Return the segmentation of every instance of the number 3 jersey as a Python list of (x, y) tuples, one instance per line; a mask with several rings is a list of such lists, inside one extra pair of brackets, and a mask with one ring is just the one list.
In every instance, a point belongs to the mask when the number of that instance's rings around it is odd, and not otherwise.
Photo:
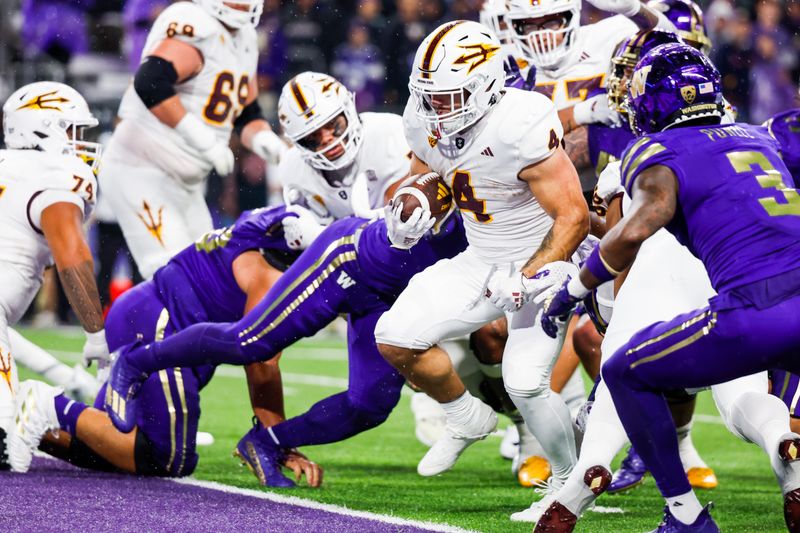
[[(778, 153), (777, 143), (764, 128), (743, 124), (726, 125), (676, 128), (637, 139), (627, 148), (622, 161), (622, 177), (625, 188), (634, 199), (632, 188), (639, 175), (645, 170), (655, 165), (667, 166), (676, 175), (678, 184), (678, 203), (675, 215), (666, 228), (697, 257), (704, 262), (714, 289), (719, 293), (800, 268), (800, 194), (791, 186), (792, 178)], [(776, 296), (781, 287), (773, 287)]]
[(0, 303), (10, 323), (16, 322), (26, 310), (41, 284), (44, 268), (52, 263), (50, 248), (41, 229), (41, 213), (52, 204), (64, 202), (74, 204), (80, 208), (86, 221), (94, 207), (97, 185), (91, 168), (76, 156), (53, 154), (35, 150), (0, 150), (0, 222), (3, 238), (0, 242), (0, 269), (14, 271), (19, 279), (3, 279), (4, 283), (15, 284), (13, 288), (5, 287), (0, 293), (3, 299)]
[[(163, 11), (152, 27), (142, 53), (143, 58), (150, 54), (163, 39), (174, 39), (188, 44), (197, 49), (203, 60), (202, 69), (194, 76), (174, 86), (187, 112), (199, 116), (205, 124), (214, 130), (219, 141), (229, 142), (234, 120), (245, 106), (249, 93), (249, 82), (255, 78), (258, 54), (257, 37), (254, 29), (249, 26), (231, 32), (220, 22), (196, 4), (189, 2), (176, 2)], [(157, 166), (172, 176), (188, 183), (200, 182), (212, 167), (172, 129), (158, 120), (145, 106), (131, 84), (124, 95), (118, 112), (122, 122), (118, 125), (114, 141), (107, 149), (112, 152), (121, 147), (143, 161)]]
[(403, 114), (406, 138), (414, 154), (434, 171), (441, 175), (452, 189), (454, 199), (462, 214), (469, 246), (486, 263), (504, 263), (527, 259), (538, 248), (553, 222), (534, 197), (527, 182), (519, 180), (520, 170), (547, 159), (559, 146), (564, 132), (554, 106), (548, 98), (538, 93), (506, 88), (500, 99), (483, 118), (463, 132), (438, 141), (429, 136), (423, 124), (417, 119), (413, 103), (409, 102)]

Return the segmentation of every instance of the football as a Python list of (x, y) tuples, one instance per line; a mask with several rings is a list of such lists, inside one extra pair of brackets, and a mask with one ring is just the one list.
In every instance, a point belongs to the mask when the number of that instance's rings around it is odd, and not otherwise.
[(436, 218), (439, 223), (451, 209), (453, 201), (452, 192), (440, 175), (434, 172), (425, 173), (411, 176), (399, 186), (393, 197), (392, 204), (396, 206), (396, 202), (402, 202), (403, 206), (401, 220), (406, 222), (416, 208), (421, 207), (430, 211), (433, 218)]

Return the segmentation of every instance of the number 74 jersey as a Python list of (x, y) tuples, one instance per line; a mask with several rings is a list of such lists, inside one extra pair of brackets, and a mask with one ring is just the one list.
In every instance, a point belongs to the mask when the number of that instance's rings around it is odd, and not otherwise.
[(0, 291), (0, 307), (4, 307), (10, 323), (15, 322), (26, 309), (40, 285), (44, 268), (52, 262), (49, 246), (41, 229), (41, 215), (46, 208), (56, 203), (72, 203), (80, 208), (86, 221), (90, 215), (95, 203), (97, 185), (91, 168), (76, 156), (55, 154), (30, 149), (26, 150), (0, 150), (0, 225), (3, 237), (0, 241), (0, 276), (6, 284)]
[(454, 199), (462, 215), (469, 245), (476, 255), (489, 264), (507, 263), (528, 259), (538, 248), (553, 222), (533, 195), (527, 182), (520, 180), (518, 176), (521, 170), (549, 158), (560, 144), (564, 132), (551, 99), (537, 93), (506, 88), (502, 96), (483, 118), (465, 131), (443, 140), (432, 138), (417, 117), (413, 103), (409, 102), (403, 116), (406, 139), (413, 153), (444, 178), (452, 190)]
[[(153, 24), (142, 52), (142, 58), (146, 57), (165, 39), (174, 39), (186, 43), (199, 50), (204, 65), (198, 74), (175, 86), (176, 91), (186, 111), (201, 118), (203, 122), (214, 130), (219, 140), (227, 143), (230, 137), (234, 121), (244, 107), (249, 96), (250, 81), (255, 79), (258, 56), (257, 37), (254, 29), (248, 25), (232, 32), (197, 4), (190, 2), (177, 2), (165, 9)], [(152, 161), (172, 175), (185, 181), (195, 181), (193, 174), (204, 177), (211, 168), (173, 129), (160, 122), (145, 106), (131, 84), (123, 97), (119, 112), (122, 121), (134, 121), (138, 127), (135, 134), (125, 136), (128, 143), (143, 145), (128, 147), (129, 151), (139, 155), (146, 161)]]

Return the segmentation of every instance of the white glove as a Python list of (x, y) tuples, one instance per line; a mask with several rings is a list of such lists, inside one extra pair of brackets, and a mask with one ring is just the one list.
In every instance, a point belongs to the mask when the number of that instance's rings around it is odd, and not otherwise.
[(599, 9), (608, 12), (620, 14), (628, 17), (632, 17), (639, 13), (642, 5), (639, 0), (588, 0), (590, 4)]
[(487, 282), (486, 292), (486, 296), (493, 305), (506, 312), (514, 312), (519, 310), (525, 303), (525, 293), (523, 283), (523, 276), (520, 272), (516, 272), (509, 276), (508, 274), (500, 270), (494, 272)]
[(607, 94), (601, 93), (578, 103), (573, 108), (573, 116), (576, 124), (583, 125), (597, 123), (603, 124), (607, 126), (619, 126), (619, 117), (617, 112), (610, 107)]
[(210, 164), (220, 176), (227, 176), (233, 171), (235, 158), (227, 142), (220, 141), (213, 130), (207, 126), (194, 114), (187, 113), (175, 127), (175, 131)]
[(97, 361), (99, 367), (107, 365), (110, 361), (110, 355), (106, 340), (104, 328), (96, 332), (92, 333), (86, 332), (86, 340), (83, 347), (83, 363), (86, 368), (90, 367), (93, 362)]
[(403, 222), (401, 218), (403, 207), (403, 203), (398, 201), (396, 205), (387, 205), (385, 208), (385, 215), (388, 237), (394, 248), (407, 250), (414, 246), (434, 225), (436, 221), (431, 215), (430, 211), (424, 210), (420, 207), (415, 209), (407, 221)]
[(351, 205), (354, 215), (358, 217), (371, 219), (376, 218), (382, 218), (385, 212), (383, 208), (377, 209), (371, 208), (371, 204), (369, 196), (369, 178), (366, 172), (361, 172), (356, 177), (351, 188)]
[(538, 270), (535, 276), (530, 280), (536, 282), (536, 293), (533, 298), (533, 302), (538, 305), (553, 297), (558, 291), (565, 281), (569, 279), (579, 279), (579, 269), (574, 263), (563, 261), (556, 261), (546, 264)]
[(255, 134), (251, 140), (251, 151), (271, 165), (277, 165), (283, 153), (288, 149), (288, 145), (275, 133), (270, 129), (264, 129)]
[(325, 228), (318, 223), (313, 213), (301, 206), (294, 205), (288, 207), (286, 211), (299, 215), (295, 217), (288, 216), (282, 219), (282, 223), (284, 231), (284, 238), (289, 248), (293, 250), (304, 250), (310, 245)]

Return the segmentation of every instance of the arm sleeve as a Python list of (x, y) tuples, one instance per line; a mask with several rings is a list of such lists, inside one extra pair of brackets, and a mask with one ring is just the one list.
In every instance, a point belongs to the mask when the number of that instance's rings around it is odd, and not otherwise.
[(135, 74), (133, 86), (137, 94), (148, 109), (157, 105), (176, 94), (175, 86), (178, 76), (172, 62), (157, 56), (148, 56), (143, 61)]

